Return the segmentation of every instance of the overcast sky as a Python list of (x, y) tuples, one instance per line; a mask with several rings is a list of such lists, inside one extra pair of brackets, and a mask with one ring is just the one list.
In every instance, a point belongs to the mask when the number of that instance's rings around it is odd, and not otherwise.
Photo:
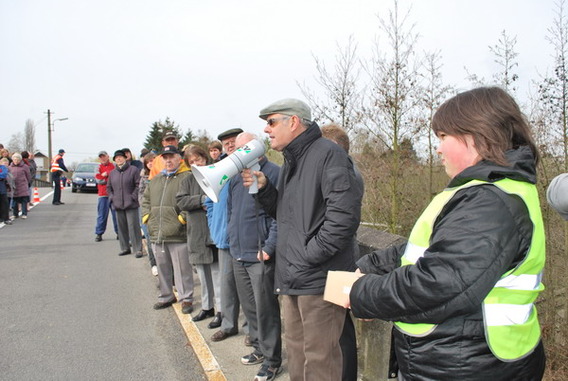
[[(378, 37), (380, 46), (386, 46), (386, 40), (380, 33), (377, 15), (386, 18), (393, 3), (389, 0), (289, 0), (285, 2), (272, 0), (208, 1), (182, 0), (0, 0), (0, 143), (7, 144), (14, 133), (23, 132), (26, 120), (31, 118), (36, 124), (36, 146), (47, 154), (47, 109), (54, 113), (53, 118), (70, 118), (56, 122), (52, 140), (54, 153), (61, 147), (67, 151), (66, 162), (81, 161), (104, 149), (110, 152), (128, 146), (137, 157), (152, 123), (169, 117), (184, 131), (206, 129), (212, 138), (226, 129), (237, 127), (262, 135), (263, 124), (257, 112), (271, 102), (284, 97), (302, 97), (297, 81), (316, 89), (314, 55), (333, 65), (338, 43), (344, 46), (350, 35), (356, 40), (361, 56), (368, 56), (374, 40)], [(535, 80), (552, 66), (552, 49), (545, 37), (555, 18), (556, 7), (554, 0), (400, 0), (399, 9), (405, 10), (412, 6), (410, 16), (420, 37), (418, 50), (441, 50), (445, 81), (465, 89), (469, 87), (463, 66), (487, 79), (497, 68), (488, 47), (496, 44), (503, 29), (510, 36), (516, 36), (520, 79), (519, 99), (525, 96), (529, 81)]]

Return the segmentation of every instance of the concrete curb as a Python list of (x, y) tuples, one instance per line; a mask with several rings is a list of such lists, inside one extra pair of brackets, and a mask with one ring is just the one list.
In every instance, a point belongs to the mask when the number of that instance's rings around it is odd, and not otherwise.
[(183, 314), (181, 311), (181, 303), (175, 303), (173, 307), (177, 316), (188, 339), (189, 343), (192, 347), (196, 356), (204, 370), (205, 375), (209, 381), (228, 381), (201, 333), (193, 321), (191, 314)]

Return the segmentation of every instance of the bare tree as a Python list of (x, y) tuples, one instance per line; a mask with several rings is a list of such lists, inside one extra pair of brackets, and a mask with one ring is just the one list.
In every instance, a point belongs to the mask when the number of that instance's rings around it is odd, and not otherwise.
[(540, 113), (545, 113), (545, 117), (541, 120), (547, 124), (546, 131), (542, 131), (546, 140), (541, 143), (541, 147), (545, 149), (544, 154), (551, 157), (561, 158), (564, 173), (568, 171), (568, 67), (567, 63), (568, 55), (568, 23), (564, 9), (565, 1), (562, 0), (557, 3), (556, 18), (553, 22), (553, 26), (548, 29), (547, 41), (554, 47), (554, 71), (552, 75), (548, 75), (543, 78), (540, 83), (538, 89), (542, 109)]
[(516, 60), (518, 53), (514, 50), (517, 42), (516, 36), (512, 37), (508, 36), (505, 30), (503, 30), (497, 44), (493, 46), (489, 46), (489, 49), (495, 56), (494, 62), (498, 64), (501, 69), (499, 72), (493, 75), (494, 80), (503, 87), (506, 91), (514, 93), (517, 90), (513, 83), (519, 79), (517, 74), (513, 72), (515, 67), (518, 67), (518, 63)]
[(24, 149), (30, 153), (34, 153), (35, 151), (35, 125), (33, 121), (34, 120), (28, 119), (26, 121), (24, 132)]
[(438, 191), (434, 186), (433, 181), (434, 165), (436, 161), (435, 149), (436, 139), (431, 127), (431, 121), (436, 110), (454, 91), (453, 87), (443, 83), (442, 72), (441, 55), (440, 50), (432, 53), (426, 53), (423, 65), (423, 83), (421, 100), (424, 115), (420, 122), (423, 124), (422, 135), (426, 141), (427, 160), (429, 177), (428, 186), (429, 193), (432, 197)]
[(10, 153), (21, 152), (24, 150), (25, 143), (24, 138), (24, 136), (22, 132), (18, 132), (18, 133), (12, 135), (8, 144), (7, 148)]
[(416, 120), (416, 108), (420, 102), (416, 92), (419, 78), (417, 72), (414, 49), (418, 36), (414, 31), (414, 25), (408, 26), (410, 10), (402, 16), (399, 14), (398, 1), (394, 0), (394, 7), (390, 11), (387, 19), (379, 18), (381, 30), (386, 34), (389, 47), (390, 56), (384, 55), (377, 40), (374, 46), (374, 50), (371, 63), (364, 68), (370, 77), (370, 86), (367, 96), (367, 104), (364, 109), (366, 126), (371, 134), (387, 148), (386, 160), (388, 169), (388, 176), (383, 176), (377, 186), (387, 184), (390, 204), (390, 210), (386, 218), (389, 229), (392, 233), (397, 233), (399, 229), (399, 207), (401, 203), (401, 185), (404, 177), (402, 173), (404, 156), (402, 150), (402, 142), (411, 142), (418, 132)]
[(357, 56), (357, 46), (351, 36), (344, 48), (337, 44), (337, 53), (334, 70), (330, 72), (324, 62), (314, 55), (316, 65), (317, 75), (315, 79), (318, 84), (325, 91), (322, 100), (305, 84), (297, 83), (312, 109), (314, 120), (339, 123), (348, 133), (354, 131), (361, 120), (362, 115), (360, 111), (363, 90), (358, 88), (358, 81), (361, 69)]

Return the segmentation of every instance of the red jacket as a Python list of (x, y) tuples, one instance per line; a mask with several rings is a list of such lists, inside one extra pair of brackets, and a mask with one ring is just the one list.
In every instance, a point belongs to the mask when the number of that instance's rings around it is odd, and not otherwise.
[[(98, 173), (94, 175), (97, 181), (98, 196), (108, 196), (107, 189), (107, 182), (111, 171), (115, 168), (114, 164), (109, 161), (107, 164), (100, 163)], [(106, 176), (102, 175), (106, 172)]]

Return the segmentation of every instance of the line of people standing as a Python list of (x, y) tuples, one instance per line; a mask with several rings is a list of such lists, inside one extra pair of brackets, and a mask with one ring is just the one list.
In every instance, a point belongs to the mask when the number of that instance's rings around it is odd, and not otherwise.
[[(27, 219), (29, 208), (31, 206), (32, 184), (37, 172), (37, 166), (35, 162), (33, 153), (25, 151), (10, 154), (8, 150), (2, 147), (0, 150), (0, 223), (7, 225), (11, 225), (13, 220), (20, 218), (23, 220)], [(13, 215), (10, 218), (10, 209)]]

